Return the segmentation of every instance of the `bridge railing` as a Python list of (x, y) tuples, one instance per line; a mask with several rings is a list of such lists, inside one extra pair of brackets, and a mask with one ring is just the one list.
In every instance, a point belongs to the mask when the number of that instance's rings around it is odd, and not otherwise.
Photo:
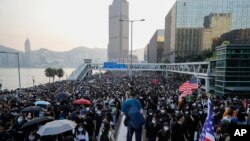
[(104, 71), (102, 70), (113, 71), (117, 70), (122, 71), (126, 71), (130, 70), (135, 71), (157, 71), (178, 73), (194, 75), (196, 75), (201, 78), (212, 76), (214, 72), (214, 64), (211, 65), (210, 62), (190, 62), (186, 63), (173, 63), (169, 64), (157, 63), (133, 63), (132, 65), (128, 63), (127, 64), (123, 64), (123, 67), (121, 68), (115, 68), (109, 67), (111, 68), (105, 68), (104, 64), (98, 64), (90, 63), (84, 64), (84, 67), (80, 68), (78, 72), (76, 74), (77, 79), (82, 80), (85, 76), (89, 70), (95, 70)]

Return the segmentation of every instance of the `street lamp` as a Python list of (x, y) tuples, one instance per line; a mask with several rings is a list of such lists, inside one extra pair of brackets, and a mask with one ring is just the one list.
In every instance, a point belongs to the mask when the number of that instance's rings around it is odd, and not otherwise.
[(17, 56), (18, 70), (19, 84), (19, 95), (21, 92), (21, 83), (20, 74), (20, 70), (19, 57), (19, 53), (17, 52), (12, 52), (0, 51), (0, 53), (12, 54), (16, 54)]
[(33, 83), (33, 87), (34, 87), (35, 81), (35, 76), (32, 76)]
[(133, 41), (133, 23), (136, 22), (141, 21), (139, 22), (145, 21), (145, 19), (135, 20), (127, 20), (121, 19), (118, 21), (130, 22), (131, 24), (131, 58), (130, 62), (131, 60), (130, 65), (131, 76), (130, 77), (132, 82), (132, 55)]

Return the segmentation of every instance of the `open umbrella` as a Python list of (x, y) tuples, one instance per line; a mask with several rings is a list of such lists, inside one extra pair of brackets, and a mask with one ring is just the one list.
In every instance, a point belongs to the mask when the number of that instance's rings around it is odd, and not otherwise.
[(56, 95), (55, 96), (56, 99), (59, 100), (67, 100), (70, 96), (71, 95), (65, 92), (61, 92)]
[(40, 117), (34, 118), (31, 120), (26, 122), (22, 125), (20, 129), (28, 128), (29, 127), (39, 125), (44, 124), (50, 121), (53, 121), (55, 119), (52, 117), (42, 116), (44, 117)]
[(76, 100), (72, 103), (74, 104), (81, 105), (91, 105), (92, 103), (88, 100), (82, 98), (80, 99)]
[(52, 103), (45, 101), (37, 101), (36, 100), (35, 105), (50, 105)]
[(22, 112), (38, 112), (42, 110), (41, 107), (35, 106), (29, 106), (31, 107), (27, 107), (23, 109), (22, 108)]
[(72, 130), (76, 127), (76, 123), (72, 121), (68, 120), (54, 120), (56, 121), (52, 121), (47, 123), (41, 127), (39, 129), (37, 132), (40, 136), (55, 135), (57, 135), (64, 132)]

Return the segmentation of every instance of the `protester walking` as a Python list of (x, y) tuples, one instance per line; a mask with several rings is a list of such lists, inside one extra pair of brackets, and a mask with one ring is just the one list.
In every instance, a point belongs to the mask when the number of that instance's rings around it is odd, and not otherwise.
[(126, 121), (125, 123), (127, 127), (127, 141), (132, 141), (132, 138), (135, 131), (135, 135), (136, 141), (141, 141), (142, 135), (142, 126), (144, 125), (145, 121), (144, 117), (143, 116), (143, 110), (139, 101), (140, 100), (135, 99), (135, 93), (131, 88), (130, 92), (129, 97), (128, 99), (124, 101), (122, 108), (122, 112), (124, 113), (126, 117), (125, 121)]

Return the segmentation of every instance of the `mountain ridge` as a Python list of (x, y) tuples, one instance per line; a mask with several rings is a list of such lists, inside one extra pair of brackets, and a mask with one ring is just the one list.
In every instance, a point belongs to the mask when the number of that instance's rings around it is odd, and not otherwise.
[[(41, 48), (36, 50), (31, 50), (31, 60), (32, 62), (31, 67), (76, 67), (83, 63), (82, 60), (85, 59), (92, 59), (93, 64), (94, 63), (101, 63), (107, 60), (107, 49), (99, 48), (90, 48), (82, 46), (79, 46), (67, 51), (53, 51), (45, 48)], [(11, 67), (16, 65), (16, 60), (11, 57), (7, 54), (8, 55), (1, 55), (0, 53), (0, 67)], [(21, 67), (25, 67), (24, 63), (25, 61), (25, 52), (16, 50), (12, 48), (1, 45), (0, 46), (0, 51), (19, 52), (20, 52), (20, 61)]]

